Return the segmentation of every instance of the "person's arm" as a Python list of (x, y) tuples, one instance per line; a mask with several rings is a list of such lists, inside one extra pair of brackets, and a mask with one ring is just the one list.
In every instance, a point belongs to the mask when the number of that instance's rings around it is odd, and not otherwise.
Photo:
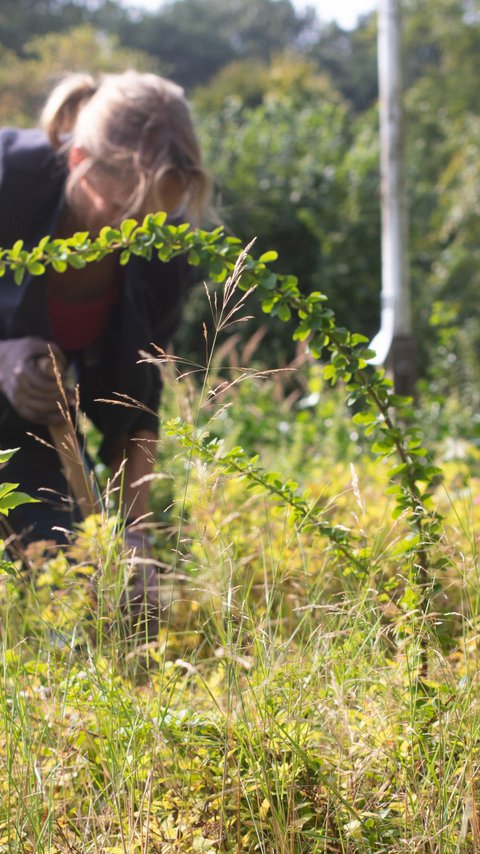
[[(152, 343), (163, 348), (167, 346), (180, 321), (184, 296), (191, 282), (193, 268), (188, 266), (184, 258), (178, 257), (166, 263), (154, 259), (150, 261), (135, 256), (128, 264), (125, 286), (126, 306), (130, 303), (143, 314), (144, 322), (143, 339), (140, 343), (140, 350), (149, 352)], [(139, 354), (135, 351), (136, 364), (134, 368), (135, 372), (149, 372), (148, 381), (142, 384), (149, 389), (146, 397), (141, 398), (141, 406), (132, 428), (133, 438), (122, 437), (111, 454), (111, 445), (105, 442), (102, 447), (102, 458), (107, 461), (113, 472), (117, 472), (124, 459), (122, 511), (125, 519), (134, 520), (147, 512), (150, 481), (147, 476), (153, 472), (158, 426), (158, 411), (160, 400), (162, 381), (158, 367), (153, 364), (146, 364), (144, 359), (138, 364)], [(135, 378), (129, 377), (129, 395), (135, 387)], [(157, 355), (154, 349), (152, 356)]]
[(144, 516), (148, 509), (148, 500), (150, 488), (150, 476), (154, 469), (157, 436), (154, 432), (147, 430), (139, 430), (134, 437), (125, 438), (118, 449), (112, 462), (112, 472), (117, 472), (125, 459), (124, 470), (122, 475), (121, 508), (124, 518), (130, 522)]

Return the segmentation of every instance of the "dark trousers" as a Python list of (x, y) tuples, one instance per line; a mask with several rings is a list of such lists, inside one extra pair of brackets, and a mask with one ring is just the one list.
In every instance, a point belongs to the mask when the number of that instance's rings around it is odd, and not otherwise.
[(0, 423), (0, 449), (20, 448), (9, 461), (0, 468), (0, 482), (18, 483), (18, 490), (38, 500), (38, 503), (31, 503), (19, 506), (10, 512), (3, 525), (3, 535), (13, 532), (19, 537), (21, 547), (40, 540), (52, 540), (58, 543), (67, 543), (66, 531), (72, 530), (73, 525), (80, 520), (79, 512), (71, 496), (61, 466), (59, 456), (52, 444), (48, 429), (24, 420), (11, 410), (7, 414), (4, 410)]

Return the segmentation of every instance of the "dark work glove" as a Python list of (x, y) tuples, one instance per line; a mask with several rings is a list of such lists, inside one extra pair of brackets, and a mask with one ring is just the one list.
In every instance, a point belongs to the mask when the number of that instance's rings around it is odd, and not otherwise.
[(23, 418), (38, 424), (46, 424), (58, 422), (62, 418), (57, 402), (61, 397), (51, 362), (49, 348), (53, 353), (61, 376), (66, 369), (67, 365), (65, 356), (58, 346), (49, 343), (40, 338), (31, 336), (17, 339), (10, 339), (0, 342), (0, 390), (7, 398), (16, 412)]

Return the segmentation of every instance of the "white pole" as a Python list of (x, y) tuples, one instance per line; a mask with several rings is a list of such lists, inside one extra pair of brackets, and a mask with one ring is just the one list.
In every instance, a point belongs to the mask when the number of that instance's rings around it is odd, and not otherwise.
[[(402, 346), (402, 365), (398, 367), (403, 375), (414, 373), (414, 343), (412, 337), (411, 309), (408, 279), (407, 244), (407, 224), (404, 151), (403, 102), (401, 46), (400, 0), (379, 0), (378, 67), (380, 114), (381, 184), (382, 227), (382, 291), (381, 328), (371, 345), (377, 352), (376, 363), (390, 362), (395, 377), (396, 372), (395, 341), (400, 339), (408, 347)], [(412, 364), (408, 366), (404, 359), (411, 359)]]

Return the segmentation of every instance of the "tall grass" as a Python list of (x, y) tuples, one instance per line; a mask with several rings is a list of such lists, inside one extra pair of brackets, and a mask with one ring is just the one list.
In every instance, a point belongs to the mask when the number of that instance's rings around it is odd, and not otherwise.
[[(17, 562), (15, 575), (1, 578), (0, 781), (0, 852), (263, 852), (267, 854), (314, 854), (318, 852), (459, 852), (480, 850), (478, 795), (480, 716), (478, 677), (478, 482), (469, 478), (468, 465), (449, 461), (435, 498), (445, 517), (436, 561), (437, 578), (422, 609), (410, 581), (412, 567), (403, 518), (391, 521), (387, 467), (370, 459), (344, 413), (341, 395), (324, 387), (314, 366), (270, 376), (241, 361), (232, 344), (222, 349), (229, 370), (211, 349), (200, 386), (179, 364), (163, 356), (170, 379), (166, 403), (169, 427), (162, 437), (153, 495), (157, 560), (170, 569), (163, 575), (162, 624), (157, 638), (127, 637), (118, 604), (133, 564), (115, 515), (86, 519), (68, 550), (51, 555), (32, 549), (28, 574)], [(363, 572), (313, 526), (303, 524), (283, 494), (225, 466), (222, 454), (240, 440), (250, 451), (260, 452), (262, 467), (299, 482), (326, 521), (344, 530), (371, 559)], [(229, 290), (222, 306), (211, 303), (220, 333), (243, 315)], [(206, 427), (223, 443), (207, 454), (201, 452)], [(190, 419), (195, 441), (186, 444), (177, 416)], [(430, 678), (419, 679), (426, 637)]]

